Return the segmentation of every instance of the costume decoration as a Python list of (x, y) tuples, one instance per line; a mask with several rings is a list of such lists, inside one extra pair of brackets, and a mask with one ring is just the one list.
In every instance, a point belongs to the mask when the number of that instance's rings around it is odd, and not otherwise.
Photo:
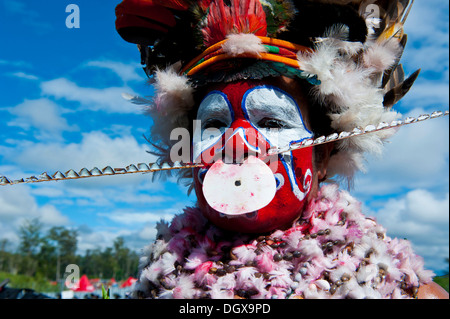
[[(409, 0), (383, 1), (362, 0), (348, 1), (331, 0), (271, 1), (246, 0), (242, 1), (147, 1), (125, 1), (118, 6), (116, 27), (125, 40), (138, 44), (143, 65), (155, 84), (155, 96), (147, 111), (154, 118), (155, 124), (151, 136), (159, 148), (162, 162), (169, 162), (169, 151), (174, 142), (168, 139), (168, 133), (175, 127), (188, 127), (187, 117), (194, 104), (194, 92), (204, 84), (214, 82), (229, 82), (241, 79), (257, 79), (283, 75), (305, 79), (312, 84), (311, 89), (318, 108), (329, 117), (331, 130), (324, 134), (338, 133), (383, 122), (390, 123), (400, 117), (392, 108), (408, 91), (418, 75), (419, 69), (406, 79), (400, 61), (407, 38), (403, 31), (403, 25), (412, 4)], [(364, 170), (364, 153), (380, 154), (385, 140), (393, 134), (391, 129), (364, 136), (343, 140), (336, 143), (328, 168), (328, 177), (346, 180), (351, 184), (355, 171)], [(140, 9), (137, 15), (129, 7), (145, 5), (156, 9), (170, 11), (173, 16), (165, 22), (167, 33), (149, 25), (141, 26), (140, 22), (156, 23), (151, 10)], [(121, 23), (126, 18), (140, 23)], [(184, 171), (181, 177), (193, 177), (188, 172)], [(131, 98), (138, 103), (143, 103), (140, 98)], [(373, 6), (378, 9), (374, 15)]]
[[(70, 169), (64, 172), (58, 171), (51, 173), (44, 172), (36, 176), (30, 176), (17, 179), (12, 179), (5, 176), (0, 176), (0, 186), (10, 186), (22, 184), (38, 183), (54, 181), (83, 179), (95, 177), (120, 175), (127, 174), (141, 174), (188, 169), (203, 167), (201, 163), (183, 163), (177, 162), (151, 163), (141, 163), (131, 164), (125, 167), (113, 168), (109, 166), (99, 169), (97, 166), (91, 169), (83, 168), (80, 170)], [(294, 143), (285, 148), (273, 148), (269, 149), (268, 154), (273, 155), (295, 150), (305, 148), (321, 145), (336, 141), (367, 134), (371, 134), (376, 131), (398, 129), (403, 126), (438, 118), (449, 115), (449, 111), (435, 111), (430, 114), (423, 114), (417, 117), (408, 117), (402, 120), (395, 120), (390, 123), (382, 122), (375, 125), (370, 124), (364, 128), (355, 128), (351, 131), (345, 131), (315, 138), (306, 139), (299, 143)]]
[(158, 226), (157, 240), (146, 248), (140, 262), (140, 276), (133, 293), (135, 298), (281, 298), (309, 299), (328, 298), (338, 299), (347, 298), (355, 299), (374, 298), (408, 299), (416, 297), (419, 286), (431, 281), (432, 272), (423, 270), (423, 259), (414, 254), (408, 241), (391, 238), (385, 235), (385, 230), (372, 219), (362, 215), (360, 204), (345, 191), (339, 191), (335, 185), (327, 185), (322, 187), (318, 195), (306, 208), (302, 218), (285, 231), (278, 230), (267, 235), (255, 236), (226, 232), (210, 224), (196, 207), (185, 209), (184, 213), (174, 217), (170, 225), (162, 221)]
[[(316, 133), (313, 139), (307, 139), (300, 145), (292, 145), (277, 152), (334, 141), (336, 145), (330, 167), (335, 176), (350, 180), (358, 169), (364, 169), (364, 152), (380, 153), (383, 141), (395, 132), (391, 128), (448, 115), (448, 111), (421, 115), (416, 118), (400, 120), (392, 107), (408, 92), (418, 75), (419, 69), (406, 79), (400, 60), (408, 38), (402, 27), (414, 2), (409, 0), (382, 1), (364, 0), (264, 0), (259, 1), (265, 14), (267, 26), (267, 37), (230, 33), (228, 37), (247, 37), (242, 46), (245, 52), (270, 52), (275, 47), (299, 52), (300, 57), (306, 57), (305, 64), (299, 63), (303, 71), (280, 63), (264, 63), (258, 60), (235, 74), (211, 73), (207, 81), (223, 81), (234, 77), (259, 79), (264, 77), (284, 75), (306, 79), (314, 84), (315, 95), (319, 101), (331, 103), (317, 106), (330, 116), (333, 131)], [(155, 95), (153, 99), (125, 95), (131, 102), (148, 106), (147, 110), (157, 122), (153, 129), (154, 143), (160, 147), (160, 160), (156, 163), (139, 163), (116, 169), (111, 167), (87, 169), (70, 169), (65, 172), (46, 173), (14, 180), (0, 175), (0, 186), (61, 180), (146, 172), (164, 173), (182, 168), (178, 174), (182, 177), (192, 178), (188, 168), (199, 165), (172, 163), (168, 155), (173, 142), (167, 137), (172, 128), (181, 125), (187, 127), (186, 114), (194, 105), (193, 94), (200, 77), (194, 79), (176, 72), (207, 50), (204, 44), (201, 30), (212, 2), (225, 9), (231, 5), (231, 1), (191, 0), (124, 0), (116, 8), (116, 27), (119, 34), (127, 41), (137, 44), (146, 73), (154, 81)], [(265, 47), (264, 51), (258, 43), (256, 48), (249, 38), (258, 39)], [(322, 76), (315, 78), (315, 69), (321, 70)], [(244, 5), (250, 7), (249, 1), (238, 1)], [(219, 47), (224, 43), (219, 42), (213, 45)], [(366, 85), (372, 88), (363, 90)]]
[[(198, 207), (186, 209), (184, 215), (176, 216), (170, 225), (159, 224), (158, 239), (142, 258), (140, 279), (134, 297), (155, 298), (323, 298), (414, 298), (420, 285), (430, 281), (431, 273), (423, 270), (423, 261), (412, 252), (408, 242), (388, 238), (381, 226), (361, 214), (359, 205), (348, 193), (337, 190), (336, 186), (322, 186), (317, 196), (305, 202), (314, 170), (311, 149), (301, 147), (335, 141), (327, 168), (328, 178), (346, 179), (350, 184), (356, 171), (364, 169), (363, 161), (365, 152), (381, 153), (383, 142), (396, 131), (385, 129), (400, 119), (393, 107), (408, 91), (419, 74), (417, 70), (406, 81), (400, 61), (407, 39), (402, 27), (413, 2), (408, 0), (383, 1), (363, 0), (302, 0), (298, 1), (270, 0), (243, 0), (177, 1), (173, 2), (149, 1), (155, 8), (171, 11), (173, 15), (164, 31), (147, 26), (120, 23), (121, 16), (153, 23), (157, 20), (145, 11), (134, 14), (123, 9), (134, 2), (123, 0), (116, 25), (124, 40), (138, 44), (144, 69), (155, 86), (155, 96), (146, 110), (155, 120), (150, 139), (159, 152), (160, 163), (169, 162), (169, 151), (175, 142), (168, 140), (169, 132), (178, 127), (190, 128), (189, 119), (196, 118), (207, 124), (201, 129), (202, 139), (193, 141), (193, 160), (202, 165), (191, 171), (184, 170), (180, 177), (193, 180), (198, 198)], [(276, 86), (266, 87), (257, 80), (281, 76), (299, 80), (309, 89), (309, 110), (325, 114), (327, 118), (311, 131), (305, 127), (280, 127), (283, 143), (274, 143), (260, 121), (268, 110), (281, 110), (297, 123), (303, 124), (301, 108), (297, 106), (299, 118), (295, 118), (295, 100)], [(251, 160), (252, 156), (241, 156), (252, 152), (269, 157), (273, 155), (283, 164), (272, 170), (277, 189), (270, 202), (243, 200), (215, 193), (214, 185), (222, 178), (224, 184), (230, 184), (231, 193), (254, 177), (255, 172), (242, 173), (237, 159)], [(229, 141), (233, 141), (231, 163), (227, 166), (225, 152)], [(291, 195), (297, 199), (282, 207), (276, 201)], [(273, 194), (273, 179), (261, 182)], [(129, 97), (132, 102), (144, 104), (150, 101), (137, 97)], [(202, 136), (211, 127), (219, 130), (217, 134)], [(272, 232), (269, 236), (248, 235), (252, 232)], [(288, 216), (283, 225), (277, 221), (278, 216)], [(258, 109), (253, 118), (248, 114), (251, 107)], [(233, 135), (225, 135), (225, 128), (233, 128)], [(268, 210), (267, 225), (260, 220)], [(261, 185), (255, 182), (248, 187), (256, 190)], [(291, 191), (282, 195), (288, 185)], [(370, 130), (372, 134), (358, 134)], [(277, 94), (284, 99), (272, 98)]]
[[(395, 127), (448, 114), (443, 113), (402, 120), (392, 106), (406, 94), (419, 74), (419, 69), (406, 79), (400, 61), (407, 39), (403, 26), (413, 1), (405, 0), (167, 0), (123, 0), (116, 8), (116, 29), (123, 39), (138, 45), (141, 62), (155, 89), (155, 96), (150, 99), (128, 96), (132, 102), (146, 106), (146, 111), (154, 120), (150, 140), (160, 158), (153, 166), (142, 163), (122, 169), (104, 168), (43, 175), (14, 183), (2, 176), (0, 185), (141, 172), (170, 172), (180, 167), (180, 178), (186, 179), (198, 197), (198, 205), (173, 218), (170, 225), (164, 222), (158, 224), (157, 240), (147, 248), (140, 262), (140, 277), (132, 294), (138, 298), (415, 298), (421, 285), (430, 283), (433, 273), (423, 269), (423, 260), (414, 254), (408, 241), (389, 238), (382, 227), (362, 214), (360, 204), (345, 191), (339, 191), (335, 185), (322, 186), (314, 197), (310, 195), (315, 168), (313, 164), (313, 146), (331, 142), (333, 147), (327, 169), (328, 178), (346, 179), (350, 184), (356, 171), (364, 169), (364, 153), (381, 153), (383, 142), (395, 132)], [(176, 142), (169, 137), (174, 128), (191, 129), (191, 119), (202, 119), (200, 140), (193, 139), (191, 163), (170, 165), (170, 151)], [(324, 114), (319, 123), (305, 123), (302, 116), (302, 101), (269, 81), (282, 77), (294, 79), (308, 89), (307, 112)], [(225, 194), (218, 194), (216, 186), (221, 179), (229, 188)], [(279, 128), (276, 141), (270, 128)], [(217, 133), (207, 135), (212, 127)], [(317, 119), (310, 114), (309, 120), (313, 122)], [(285, 116), (282, 124), (276, 119)]]
[[(293, 97), (279, 88), (252, 81), (238, 81), (219, 85), (213, 91), (209, 92), (200, 104), (197, 113), (197, 117), (205, 128), (200, 134), (209, 138), (194, 141), (194, 162), (200, 162), (199, 156), (204, 167), (194, 169), (194, 185), (200, 207), (205, 216), (215, 224), (226, 229), (242, 232), (263, 233), (289, 224), (300, 214), (311, 188), (313, 172), (312, 155), (312, 148), (271, 156), (267, 153), (270, 148), (285, 146), (308, 139), (313, 135), (305, 126), (300, 109)], [(207, 131), (211, 121), (222, 123), (222, 132), (211, 138)], [(203, 178), (208, 181), (208, 176), (219, 183), (203, 182)], [(217, 159), (222, 159), (231, 165), (225, 165), (221, 162), (217, 163)], [(248, 194), (247, 199), (241, 196)]]

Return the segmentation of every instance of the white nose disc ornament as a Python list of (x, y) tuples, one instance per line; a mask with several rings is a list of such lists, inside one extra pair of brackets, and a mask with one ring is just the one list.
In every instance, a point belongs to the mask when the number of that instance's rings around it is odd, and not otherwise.
[(255, 157), (251, 156), (241, 164), (227, 164), (220, 160), (213, 164), (207, 172), (203, 182), (203, 193), (207, 202), (212, 208), (221, 213), (228, 215), (239, 215), (254, 212), (268, 205), (274, 197), (276, 192), (276, 181), (273, 173), (269, 167), (262, 161)]

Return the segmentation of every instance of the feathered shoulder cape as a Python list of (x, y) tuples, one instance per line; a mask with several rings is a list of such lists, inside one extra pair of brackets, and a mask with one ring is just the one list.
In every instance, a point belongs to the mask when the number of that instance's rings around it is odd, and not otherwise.
[(334, 184), (322, 187), (316, 199), (309, 204), (302, 217), (290, 229), (283, 231), (279, 230), (267, 235), (257, 236), (225, 232), (208, 223), (198, 208), (186, 208), (183, 214), (175, 216), (170, 225), (164, 222), (158, 223), (158, 239), (146, 248), (140, 262), (140, 276), (133, 292), (133, 298), (295, 298), (303, 299), (320, 298), (382, 298), (405, 299), (416, 298), (419, 286), (430, 282), (434, 273), (423, 269), (423, 259), (414, 253), (408, 241), (388, 237), (384, 228), (362, 214), (360, 203), (344, 191), (340, 191)]

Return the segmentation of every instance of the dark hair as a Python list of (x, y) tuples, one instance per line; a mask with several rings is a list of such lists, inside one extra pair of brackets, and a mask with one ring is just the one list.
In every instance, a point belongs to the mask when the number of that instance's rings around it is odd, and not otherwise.
[(313, 86), (307, 82), (302, 80), (300, 86), (303, 91), (303, 95), (307, 98), (309, 117), (309, 121), (310, 125), (315, 137), (326, 136), (331, 134), (335, 131), (331, 127), (331, 120), (324, 105), (318, 101), (313, 93)]

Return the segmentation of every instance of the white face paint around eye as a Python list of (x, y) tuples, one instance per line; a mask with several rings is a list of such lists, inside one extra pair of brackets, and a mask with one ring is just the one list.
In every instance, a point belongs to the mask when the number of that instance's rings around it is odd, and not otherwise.
[(225, 94), (219, 91), (212, 91), (204, 98), (199, 107), (196, 118), (202, 122), (202, 129), (206, 128), (207, 125), (213, 121), (220, 122), (224, 124), (224, 129), (230, 125), (233, 119), (233, 112), (232, 107)]
[(242, 102), (242, 107), (246, 116), (250, 122), (269, 142), (271, 146), (279, 147), (283, 147), (287, 146), (293, 142), (297, 142), (314, 136), (305, 126), (299, 107), (293, 98), (278, 88), (269, 86), (258, 86), (246, 92)]
[[(221, 137), (224, 132), (232, 123), (234, 115), (231, 105), (224, 93), (217, 91), (212, 91), (202, 101), (197, 112), (197, 122), (194, 122), (193, 149), (193, 161), (197, 160), (203, 151), (215, 144)], [(195, 125), (196, 123), (200, 123), (200, 125)]]

